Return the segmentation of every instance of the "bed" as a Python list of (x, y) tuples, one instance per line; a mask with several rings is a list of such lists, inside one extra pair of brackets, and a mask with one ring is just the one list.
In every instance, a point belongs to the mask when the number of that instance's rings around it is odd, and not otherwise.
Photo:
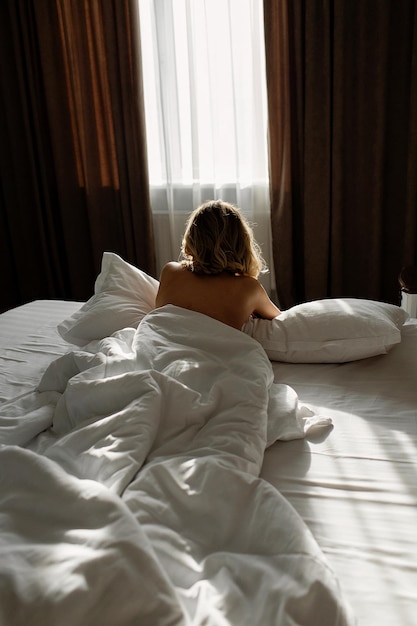
[[(253, 319), (243, 333), (200, 314), (170, 306), (151, 310), (157, 282), (113, 254), (106, 253), (90, 302), (35, 301), (0, 315), (0, 623), (6, 626), (35, 625), (243, 625), (379, 626), (417, 623), (417, 488), (416, 479), (417, 403), (416, 372), (417, 322), (398, 307), (374, 303), (343, 301), (343, 325), (349, 336), (311, 341), (311, 310), (298, 312), (294, 329), (290, 311), (280, 326)], [(367, 336), (352, 337), (352, 311), (366, 324)], [(323, 313), (320, 333), (327, 332), (334, 309)], [(374, 317), (380, 320), (377, 342)], [(299, 341), (307, 326), (308, 341)], [(327, 362), (317, 362), (319, 351)], [(320, 306), (341, 305), (331, 301)]]

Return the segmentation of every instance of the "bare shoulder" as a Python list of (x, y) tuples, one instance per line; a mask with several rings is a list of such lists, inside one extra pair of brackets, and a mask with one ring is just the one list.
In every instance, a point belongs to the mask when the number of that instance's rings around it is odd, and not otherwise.
[(245, 282), (245, 284), (246, 288), (253, 289), (251, 290), (257, 291), (264, 288), (262, 286), (258, 279), (251, 276), (246, 275), (241, 277)]
[(244, 276), (238, 279), (242, 281), (242, 284), (246, 292), (251, 295), (255, 298), (263, 297), (266, 293), (262, 285), (257, 278), (250, 276)]
[(156, 298), (156, 306), (158, 307), (170, 303), (180, 305), (180, 295), (184, 289), (184, 283), (185, 275), (184, 268), (180, 263), (172, 261), (164, 265), (160, 274), (158, 292)]
[(179, 276), (184, 273), (184, 268), (181, 264), (177, 262), (172, 261), (165, 264), (162, 269), (160, 276), (160, 282), (165, 284), (170, 282), (170, 281), (174, 280)]
[(256, 279), (252, 278), (251, 292), (252, 294), (254, 307), (253, 312), (256, 316), (267, 319), (272, 319), (280, 314), (280, 310), (270, 299), (266, 291), (260, 282)]
[(183, 266), (179, 263), (174, 261), (173, 261), (166, 263), (163, 267), (161, 272), (161, 276), (165, 274), (166, 276), (175, 272), (176, 273), (183, 270)]

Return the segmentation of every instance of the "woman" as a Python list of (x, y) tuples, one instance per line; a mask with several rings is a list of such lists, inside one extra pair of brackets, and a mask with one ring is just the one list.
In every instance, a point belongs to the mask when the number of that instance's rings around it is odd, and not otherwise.
[(204, 203), (193, 212), (188, 221), (182, 242), (180, 262), (171, 262), (165, 265), (161, 273), (159, 289), (156, 300), (157, 307), (170, 304), (202, 313), (228, 325), (240, 330), (251, 315), (267, 319), (272, 319), (280, 314), (280, 310), (275, 306), (258, 280), (259, 274), (266, 269), (259, 246), (254, 239), (252, 230), (247, 221), (237, 208), (225, 202), (219, 200)]

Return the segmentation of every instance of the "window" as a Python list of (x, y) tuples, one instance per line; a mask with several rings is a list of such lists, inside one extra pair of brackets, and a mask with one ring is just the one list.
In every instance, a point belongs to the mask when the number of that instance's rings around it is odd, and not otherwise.
[[(239, 206), (253, 224), (255, 233), (270, 268), (269, 190), (268, 177), (266, 93), (262, 0), (139, 0), (149, 168), (159, 270), (166, 261), (177, 258), (186, 216), (197, 206), (208, 199), (221, 198)], [(263, 282), (269, 291), (272, 286)]]

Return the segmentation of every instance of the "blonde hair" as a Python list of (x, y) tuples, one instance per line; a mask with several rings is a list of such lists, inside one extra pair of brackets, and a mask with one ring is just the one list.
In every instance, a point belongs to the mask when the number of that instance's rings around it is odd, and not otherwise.
[(233, 274), (248, 275), (257, 278), (260, 272), (268, 271), (260, 249), (254, 238), (252, 229), (244, 216), (232, 205), (221, 200), (207, 202), (198, 207), (190, 216), (188, 220), (182, 242), (180, 259), (183, 265), (192, 271), (199, 274), (218, 274), (225, 271)]

